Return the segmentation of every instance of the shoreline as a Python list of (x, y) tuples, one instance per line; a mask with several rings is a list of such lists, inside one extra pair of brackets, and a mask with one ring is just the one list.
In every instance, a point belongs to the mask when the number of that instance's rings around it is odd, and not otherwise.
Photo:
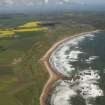
[[(94, 32), (99, 32), (102, 30), (96, 30), (88, 32), (84, 32), (74, 35), (72, 35), (62, 39), (62, 40), (55, 42), (54, 46), (53, 44), (52, 46), (47, 52), (40, 60), (40, 63), (43, 64), (44, 68), (45, 66), (45, 70), (46, 68), (49, 74), (49, 78), (47, 82), (46, 84), (45, 82), (45, 84), (40, 97), (40, 105), (46, 105), (45, 102), (46, 98), (48, 95), (48, 94), (51, 89), (54, 82), (61, 78), (65, 78), (63, 75), (52, 68), (49, 62), (49, 58), (54, 50), (61, 44), (66, 42), (65, 41), (71, 40), (76, 37), (81, 36), (85, 34), (96, 33)], [(69, 79), (71, 79), (70, 76)]]

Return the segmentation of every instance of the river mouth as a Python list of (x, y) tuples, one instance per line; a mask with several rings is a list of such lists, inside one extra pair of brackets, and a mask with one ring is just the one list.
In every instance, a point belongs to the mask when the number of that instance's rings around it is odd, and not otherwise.
[[(45, 101), (46, 105), (105, 105), (102, 103), (105, 103), (105, 68), (105, 31), (93, 31), (95, 32), (90, 32), (82, 34), (79, 36), (68, 39), (62, 43), (57, 46), (51, 53), (50, 57), (49, 58), (49, 64), (54, 72), (61, 75), (61, 79), (58, 80), (53, 84), (51, 89)], [(66, 78), (62, 78), (62, 76), (64, 77)]]

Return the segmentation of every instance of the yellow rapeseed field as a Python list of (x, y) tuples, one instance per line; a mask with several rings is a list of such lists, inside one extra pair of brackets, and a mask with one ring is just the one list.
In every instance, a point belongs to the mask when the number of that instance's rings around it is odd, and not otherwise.
[(35, 22), (29, 22), (21, 26), (18, 27), (22, 28), (33, 27), (37, 27), (42, 23), (37, 21)]
[(14, 29), (15, 28), (11, 29), (0, 29), (0, 37), (12, 37), (12, 36), (16, 34), (14, 33), (21, 32), (25, 32), (38, 31), (45, 31), (49, 29), (46, 27), (40, 27), (39, 25), (43, 23), (38, 21), (37, 21), (35, 22), (29, 22), (23, 25), (19, 26), (18, 27)]
[(49, 29), (47, 28), (28, 28), (26, 29), (18, 29), (13, 31), (18, 32), (25, 32), (38, 31), (45, 31)]
[(10, 37), (14, 35), (16, 33), (12, 30), (0, 30), (0, 37)]

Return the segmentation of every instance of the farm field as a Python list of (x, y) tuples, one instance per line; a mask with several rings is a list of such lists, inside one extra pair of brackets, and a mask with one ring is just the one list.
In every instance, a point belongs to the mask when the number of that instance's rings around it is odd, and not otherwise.
[[(39, 98), (40, 96), (45, 83), (48, 80), (49, 76), (46, 69), (40, 64), (40, 60), (43, 56), (54, 43), (68, 36), (71, 36), (82, 32), (86, 32), (94, 30), (104, 30), (105, 24), (105, 19), (104, 21), (105, 13), (95, 12), (97, 13), (90, 12), (84, 13), (86, 12), (66, 12), (64, 13), (57, 13), (41, 15), (41, 14), (37, 15), (33, 14), (13, 14), (3, 15), (5, 14), (0, 15), (0, 105), (39, 105)], [(4, 101), (7, 100), (9, 101)]]
[(21, 32), (26, 32), (37, 31), (41, 31), (48, 30), (48, 28), (43, 27), (39, 27), (42, 26), (40, 25), (44, 23), (39, 22), (34, 22), (36, 21), (32, 22), (29, 22), (21, 26), (20, 26), (13, 28), (8, 29), (10, 28), (2, 29), (0, 29), (0, 37), (12, 37), (16, 34), (14, 33)]

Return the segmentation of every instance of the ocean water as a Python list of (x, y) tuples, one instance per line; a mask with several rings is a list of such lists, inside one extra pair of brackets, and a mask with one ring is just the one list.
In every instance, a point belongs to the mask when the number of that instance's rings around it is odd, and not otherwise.
[[(58, 73), (68, 78), (67, 80), (62, 79), (55, 82), (52, 87), (52, 90), (50, 91), (46, 101), (46, 105), (105, 105), (105, 32), (103, 31), (98, 31), (94, 32), (91, 32), (83, 34), (77, 37), (75, 37), (64, 42), (55, 49), (55, 51), (53, 51), (50, 58), (49, 57), (49, 62), (52, 68)], [(69, 80), (69, 76), (73, 78)]]

